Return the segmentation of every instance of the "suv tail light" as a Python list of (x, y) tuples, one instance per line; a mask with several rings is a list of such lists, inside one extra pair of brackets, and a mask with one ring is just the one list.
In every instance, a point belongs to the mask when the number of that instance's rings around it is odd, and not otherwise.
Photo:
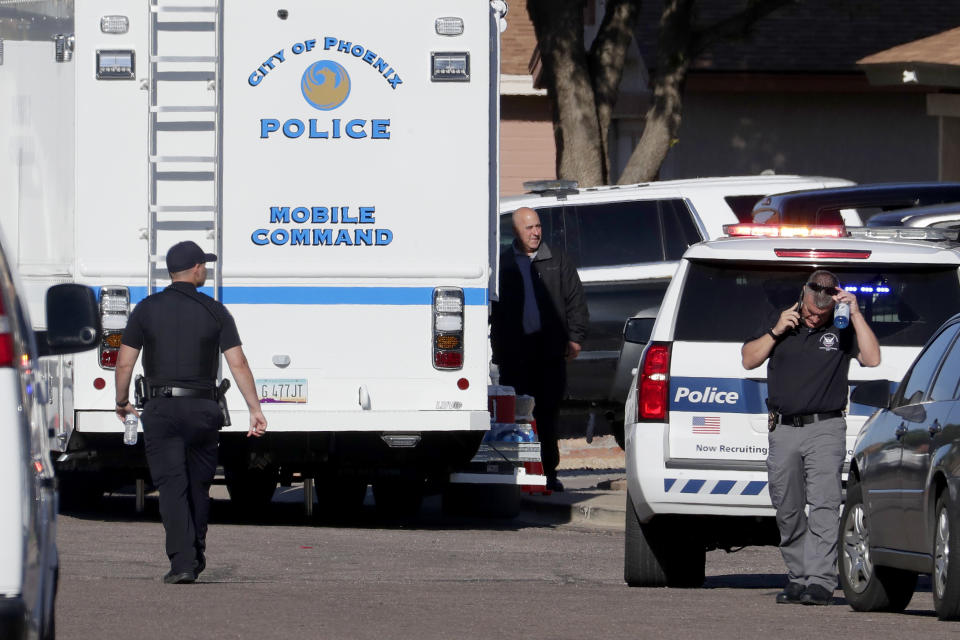
[(120, 286), (107, 286), (100, 289), (99, 303), (103, 332), (99, 350), (99, 365), (105, 369), (115, 369), (121, 343), (122, 333), (126, 325), (129, 314), (129, 288)]
[(670, 343), (658, 342), (651, 342), (645, 352), (637, 385), (637, 421), (666, 420), (668, 416), (668, 404), (670, 349)]
[(810, 259), (825, 258), (850, 259), (868, 259), (872, 253), (871, 250), (822, 249), (789, 249), (777, 248), (774, 253), (779, 257), (790, 257)]
[(435, 288), (433, 295), (433, 365), (436, 369), (447, 370), (454, 370), (463, 368), (464, 314), (464, 295), (462, 289), (456, 288)]
[(13, 329), (11, 320), (5, 309), (2, 298), (0, 298), (0, 367), (10, 367), (14, 366), (14, 352)]

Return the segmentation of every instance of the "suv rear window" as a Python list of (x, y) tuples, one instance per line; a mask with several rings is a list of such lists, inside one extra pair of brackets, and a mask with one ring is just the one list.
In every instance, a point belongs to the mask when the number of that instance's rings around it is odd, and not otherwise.
[(657, 262), (680, 259), (687, 247), (702, 240), (688, 208), (681, 199), (611, 202), (568, 206), (568, 223), (575, 229), (576, 247), (567, 247), (581, 267), (599, 267)]
[[(740, 342), (763, 331), (769, 315), (780, 311), (797, 302), (805, 279), (814, 269), (808, 265), (751, 265), (711, 262), (691, 262), (679, 304), (674, 340)], [(960, 308), (960, 288), (956, 266), (888, 265), (875, 264), (867, 266), (838, 265), (829, 269), (836, 274), (844, 287), (857, 287), (856, 295), (861, 309), (882, 346), (922, 346), (939, 326)]]

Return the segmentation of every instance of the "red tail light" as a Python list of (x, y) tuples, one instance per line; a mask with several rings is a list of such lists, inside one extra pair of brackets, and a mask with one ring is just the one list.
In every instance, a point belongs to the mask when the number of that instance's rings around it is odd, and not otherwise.
[(779, 257), (790, 257), (811, 259), (822, 258), (855, 259), (868, 259), (871, 254), (871, 250), (819, 249), (781, 249), (775, 249), (775, 254)]
[(7, 315), (1, 298), (0, 301), (0, 367), (10, 367), (14, 366), (14, 352), (13, 335), (11, 321)]
[(433, 364), (436, 369), (445, 370), (454, 370), (463, 368), (464, 350), (464, 296), (462, 288), (440, 287), (434, 290), (433, 297)]
[(447, 351), (437, 351), (434, 355), (434, 366), (439, 369), (460, 369), (463, 365), (463, 352)]
[(100, 289), (100, 307), (103, 332), (101, 343), (99, 347), (99, 363), (101, 368), (108, 369), (115, 368), (121, 344), (122, 333), (128, 319), (130, 298), (129, 288), (121, 286), (105, 286)]
[(103, 348), (100, 353), (100, 367), (107, 369), (112, 369), (116, 367), (117, 359), (118, 361), (119, 350), (117, 349)]
[(637, 420), (666, 420), (668, 415), (669, 366), (670, 362), (670, 344), (653, 342), (647, 348), (637, 384)]

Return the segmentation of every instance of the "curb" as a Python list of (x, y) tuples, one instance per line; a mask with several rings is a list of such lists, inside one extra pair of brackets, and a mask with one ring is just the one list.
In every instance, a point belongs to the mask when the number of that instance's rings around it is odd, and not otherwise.
[(617, 491), (606, 492), (600, 496), (595, 495), (579, 499), (575, 492), (570, 491), (549, 496), (532, 496), (524, 495), (521, 500), (522, 514), (531, 514), (536, 518), (555, 524), (572, 523), (612, 529), (623, 530), (625, 514), (625, 493)]

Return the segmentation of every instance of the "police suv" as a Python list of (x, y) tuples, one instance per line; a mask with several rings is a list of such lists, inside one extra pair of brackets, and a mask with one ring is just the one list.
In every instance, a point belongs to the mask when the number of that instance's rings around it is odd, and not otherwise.
[[(692, 244), (721, 236), (724, 223), (748, 222), (755, 203), (768, 194), (853, 185), (850, 181), (831, 177), (787, 175), (757, 175), (674, 180), (628, 185), (579, 188), (573, 182), (551, 181), (525, 183), (532, 193), (501, 199), (500, 230), (500, 249), (508, 247), (514, 238), (511, 213), (521, 206), (536, 209), (541, 220), (543, 239), (550, 247), (563, 249), (576, 266), (583, 283), (590, 314), (588, 337), (578, 358), (568, 364), (568, 399), (597, 409), (611, 420), (623, 407), (627, 377), (619, 385), (617, 373), (621, 351), (624, 346), (624, 323), (630, 318), (653, 318), (683, 252)], [(619, 420), (610, 425), (622, 445)], [(635, 365), (635, 361), (627, 365), (627, 372)]]
[(101, 338), (99, 311), (92, 289), (78, 284), (58, 284), (46, 290), (41, 310), (46, 314), (46, 329), (33, 331), (22, 286), (0, 245), (0, 593), (0, 639), (54, 638), (54, 609), (59, 565), (56, 543), (57, 494), (50, 453), (56, 415), (49, 407), (58, 404), (65, 390), (62, 379), (50, 377), (51, 366), (62, 355), (93, 349)]
[[(762, 326), (772, 312), (785, 309), (798, 301), (805, 278), (819, 267), (835, 272), (844, 288), (854, 293), (882, 348), (882, 364), (868, 370), (852, 359), (849, 377), (851, 387), (872, 378), (900, 379), (925, 342), (940, 324), (960, 309), (960, 254), (954, 233), (927, 229), (856, 229), (742, 224), (726, 226), (728, 236), (692, 246), (684, 255), (662, 303), (649, 343), (645, 347), (625, 407), (626, 462), (628, 482), (624, 576), (630, 586), (698, 586), (703, 582), (706, 550), (779, 542), (768, 490), (765, 461), (767, 454), (766, 364), (749, 372), (742, 367), (740, 349), (745, 340), (769, 328)], [(847, 410), (848, 460), (858, 431), (873, 409), (852, 403)]]

